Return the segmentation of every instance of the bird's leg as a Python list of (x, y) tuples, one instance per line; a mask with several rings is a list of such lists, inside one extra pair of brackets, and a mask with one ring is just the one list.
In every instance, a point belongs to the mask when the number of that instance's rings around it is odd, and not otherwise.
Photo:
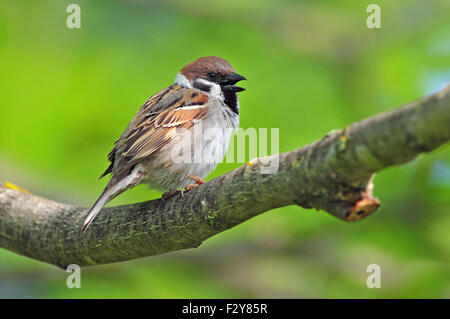
[(184, 189), (180, 191), (181, 190), (169, 191), (162, 194), (162, 200), (167, 200), (181, 193), (181, 195), (184, 195), (184, 193), (200, 185), (205, 183), (206, 181), (200, 177), (199, 177), (195, 175), (188, 175), (189, 178), (195, 181), (195, 183), (186, 185)]
[(200, 185), (206, 183), (206, 181), (200, 177), (199, 177), (195, 175), (189, 175), (187, 176), (196, 182), (196, 184)]
[(185, 186), (185, 190), (188, 191), (194, 188), (199, 186), (200, 185), (205, 183), (206, 181), (200, 177), (191, 174), (187, 176), (196, 182), (193, 184), (189, 184)]

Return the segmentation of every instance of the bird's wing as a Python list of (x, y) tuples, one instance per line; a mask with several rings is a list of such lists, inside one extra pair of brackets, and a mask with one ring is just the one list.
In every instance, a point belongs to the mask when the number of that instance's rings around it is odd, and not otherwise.
[[(116, 140), (114, 149), (109, 153), (108, 158), (111, 164), (101, 177), (113, 171), (113, 175), (122, 175), (130, 170), (131, 167), (144, 158), (149, 156), (166, 144), (181, 132), (180, 128), (188, 129), (192, 127), (196, 121), (204, 119), (207, 115), (207, 107), (210, 102), (207, 96), (195, 90), (186, 88), (178, 85), (172, 85), (151, 97), (140, 109), (128, 126), (120, 138)], [(115, 170), (114, 167), (116, 162), (119, 164)]]

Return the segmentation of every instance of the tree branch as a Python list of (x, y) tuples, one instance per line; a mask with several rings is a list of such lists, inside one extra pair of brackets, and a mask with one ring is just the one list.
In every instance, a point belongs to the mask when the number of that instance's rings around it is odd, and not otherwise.
[(258, 160), (238, 168), (190, 191), (183, 196), (179, 195), (164, 201), (159, 199), (137, 204), (106, 208), (99, 215), (85, 234), (79, 239), (78, 233), (86, 213), (86, 209), (59, 203), (30, 194), (6, 183), (0, 187), (0, 246), (23, 255), (62, 267), (74, 263), (81, 266), (116, 262), (154, 255), (176, 250), (197, 247), (206, 239), (271, 209), (294, 204), (304, 207), (324, 210), (343, 220), (354, 221), (366, 217), (379, 207), (379, 201), (372, 197), (372, 177), (374, 173), (388, 166), (408, 162), (421, 153), (430, 151), (450, 140), (450, 85), (442, 91), (390, 112), (383, 113), (356, 123), (342, 130), (334, 131), (313, 144), (279, 155), (279, 171), (274, 174), (261, 174), (260, 169), (266, 161)]

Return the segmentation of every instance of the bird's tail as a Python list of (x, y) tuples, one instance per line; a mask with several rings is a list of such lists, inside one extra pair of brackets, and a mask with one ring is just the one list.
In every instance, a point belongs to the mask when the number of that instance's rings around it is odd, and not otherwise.
[(112, 185), (108, 184), (100, 196), (95, 203), (90, 209), (86, 218), (80, 230), (80, 235), (85, 232), (85, 231), (107, 202), (108, 202), (124, 191), (124, 189), (120, 189), (118, 185)]

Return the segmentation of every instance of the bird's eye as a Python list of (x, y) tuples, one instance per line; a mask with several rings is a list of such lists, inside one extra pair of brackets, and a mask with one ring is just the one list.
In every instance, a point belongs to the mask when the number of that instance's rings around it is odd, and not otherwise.
[(213, 80), (217, 79), (218, 76), (217, 73), (211, 72), (209, 73), (207, 74), (209, 75), (207, 75), (209, 79)]

